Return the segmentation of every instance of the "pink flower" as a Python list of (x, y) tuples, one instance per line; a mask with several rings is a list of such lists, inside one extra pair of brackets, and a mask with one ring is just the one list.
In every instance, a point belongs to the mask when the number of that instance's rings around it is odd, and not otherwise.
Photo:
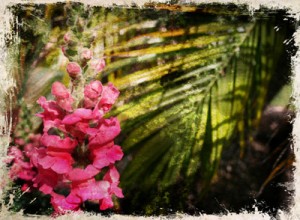
[(105, 65), (105, 60), (103, 59), (92, 59), (90, 62), (90, 66), (94, 71), (98, 73), (102, 71), (105, 67), (106, 63)]
[(92, 178), (100, 172), (100, 170), (95, 168), (93, 165), (88, 165), (85, 169), (77, 168), (75, 168), (68, 173), (67, 175), (68, 179), (74, 182), (78, 182), (87, 180)]
[(78, 144), (77, 141), (68, 137), (61, 139), (59, 136), (55, 135), (49, 135), (46, 133), (44, 133), (41, 139), (41, 144), (46, 147), (47, 147), (47, 151), (51, 151), (66, 152), (72, 152), (72, 151), (77, 145)]
[(84, 141), (84, 139), (87, 135), (87, 129), (91, 128), (90, 127), (90, 124), (96, 123), (97, 124), (100, 119), (101, 119), (103, 115), (102, 116), (99, 112), (95, 112), (90, 109), (80, 108), (75, 110), (72, 114), (68, 114), (62, 121), (63, 124), (68, 133), (77, 138), (80, 142)]
[(52, 85), (51, 93), (55, 96), (57, 105), (61, 107), (63, 109), (70, 112), (71, 110), (72, 112), (72, 104), (74, 101), (74, 100), (69, 91), (62, 83), (58, 82), (54, 82)]
[(36, 174), (36, 173), (32, 168), (34, 167), (28, 162), (24, 162), (25, 158), (22, 152), (18, 147), (14, 146), (9, 149), (8, 157), (5, 161), (6, 163), (10, 163), (13, 162), (13, 163), (9, 171), (9, 175), (10, 179), (16, 179), (18, 178), (26, 181), (30, 181)]
[(99, 201), (100, 206), (100, 210), (105, 210), (109, 208), (113, 207), (113, 202), (111, 196), (107, 196), (109, 197), (106, 197)]
[(81, 56), (82, 59), (89, 60), (92, 58), (92, 51), (86, 48), (85, 47), (82, 51)]
[(89, 140), (89, 145), (90, 147), (97, 146), (102, 146), (112, 141), (120, 132), (121, 131), (119, 121), (118, 122), (117, 118), (111, 118), (109, 119), (105, 119), (104, 118), (103, 123), (99, 124), (99, 126), (95, 128), (91, 128), (87, 129), (87, 134), (89, 134), (90, 135)]
[(32, 170), (32, 167), (30, 163), (22, 161), (23, 160), (15, 160), (14, 163), (10, 169), (9, 174), (10, 179), (15, 179), (17, 178), (28, 181), (33, 179), (32, 178), (36, 175), (36, 172)]
[(83, 182), (75, 182), (75, 180), (72, 184), (72, 190), (71, 192), (78, 196), (82, 201), (91, 200), (99, 200), (104, 198), (108, 196), (108, 190), (110, 186), (109, 182), (107, 181), (97, 181), (93, 178), (87, 181)]
[(67, 125), (75, 124), (76, 123), (83, 120), (89, 120), (94, 118), (94, 114), (93, 114), (92, 110), (88, 109), (81, 108), (74, 110), (74, 113), (68, 115), (62, 120), (62, 124), (63, 123)]
[(30, 158), (32, 154), (32, 153), (36, 150), (34, 149), (39, 147), (39, 142), (40, 141), (36, 142), (33, 141), (29, 143), (24, 146), (24, 155), (29, 158)]
[(42, 112), (36, 115), (46, 120), (50, 120), (61, 119), (64, 115), (64, 114), (63, 110), (59, 107), (55, 101), (47, 101), (45, 97), (41, 96), (38, 100), (37, 103), (41, 105), (41, 106), (44, 110), (43, 114)]
[(91, 155), (93, 162), (93, 164), (96, 168), (101, 169), (104, 167), (108, 166), (115, 163), (117, 161), (121, 160), (123, 156), (123, 153), (121, 147), (117, 145), (114, 145), (113, 142), (107, 145), (95, 148), (95, 147), (91, 149)]
[(119, 181), (119, 174), (115, 167), (111, 165), (110, 169), (105, 175), (103, 179), (104, 181), (108, 181), (110, 184), (110, 186), (108, 190), (109, 194), (109, 195), (100, 200), (100, 209), (103, 210), (104, 210), (113, 206), (113, 202), (111, 196), (114, 195), (115, 195), (120, 198), (123, 198), (124, 196), (121, 189), (118, 187)]
[(85, 85), (84, 94), (86, 98), (88, 98), (92, 99), (96, 99), (101, 96), (101, 95), (103, 88), (102, 83), (99, 81), (94, 81), (92, 82), (86, 86)]
[(62, 176), (57, 174), (56, 172), (50, 169), (44, 169), (40, 166), (39, 165), (38, 170), (36, 177), (33, 180), (33, 186), (35, 187), (39, 187), (39, 190), (45, 194), (50, 194), (57, 185), (58, 183), (62, 178)]
[[(17, 177), (23, 180), (30, 181), (36, 176), (36, 173), (33, 169), (32, 171), (32, 166), (28, 163), (24, 162), (26, 165), (26, 169), (23, 165), (22, 170), (22, 171), (18, 173)], [(13, 166), (16, 165), (15, 163)]]
[(108, 172), (105, 175), (103, 179), (103, 180), (107, 181), (111, 183), (109, 193), (112, 194), (113, 194), (120, 198), (123, 198), (124, 196), (121, 189), (118, 187), (119, 181), (120, 176), (119, 173), (115, 167), (116, 166), (110, 166), (110, 168)]
[[(68, 211), (75, 211), (79, 209), (79, 206), (81, 203), (80, 199), (79, 201), (73, 198), (74, 199), (66, 199), (66, 197), (62, 195), (60, 195), (56, 193), (52, 192), (51, 195), (51, 203), (55, 211), (55, 213), (61, 214), (65, 214)], [(69, 195), (68, 197), (70, 197)]]
[(100, 97), (102, 93), (103, 87), (101, 82), (99, 81), (94, 81), (84, 87), (84, 100), (85, 108), (94, 108), (99, 101)]
[(81, 76), (81, 70), (82, 72), (80, 65), (78, 63), (74, 62), (69, 62), (71, 63), (68, 63), (67, 67), (67, 71), (69, 75), (71, 78), (75, 78), (79, 76), (80, 74)]
[(54, 171), (55, 173), (60, 174), (65, 174), (69, 172), (72, 168), (72, 163), (73, 165), (74, 161), (70, 154), (66, 153), (60, 153), (50, 152), (50, 155), (52, 156), (47, 156), (39, 158), (38, 160), (38, 164), (44, 169), (50, 169)]
[(69, 91), (67, 89), (62, 83), (58, 82), (54, 82), (52, 85), (51, 93), (58, 99), (65, 99), (70, 97), (71, 96)]
[(119, 95), (119, 90), (115, 87), (114, 87), (112, 83), (109, 83), (108, 86), (104, 86), (103, 88), (102, 97), (99, 103), (99, 107), (97, 108), (103, 109), (104, 112), (108, 112), (111, 108), (112, 106), (115, 102)]
[(9, 148), (8, 156), (9, 157), (5, 159), (6, 164), (7, 163), (11, 163), (12, 161), (20, 159), (20, 160), (24, 159), (23, 153), (22, 152), (18, 147), (14, 146), (13, 146)]

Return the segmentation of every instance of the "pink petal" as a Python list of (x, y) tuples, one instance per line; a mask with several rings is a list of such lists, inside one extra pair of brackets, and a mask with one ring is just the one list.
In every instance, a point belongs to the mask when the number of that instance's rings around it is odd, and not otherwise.
[(38, 159), (38, 164), (42, 166), (43, 169), (48, 169), (50, 168), (55, 172), (59, 174), (63, 174), (69, 172), (72, 168), (72, 163), (74, 162), (72, 157), (70, 154), (63, 152), (49, 152), (47, 153), (51, 156), (47, 156)]
[(58, 99), (62, 99), (69, 98), (71, 96), (69, 91), (67, 89), (62, 83), (58, 82), (54, 82), (52, 85), (51, 93)]
[(49, 156), (44, 156), (46, 157), (40, 158), (38, 160), (38, 164), (42, 166), (43, 169), (48, 169), (56, 162), (56, 158)]
[(113, 202), (110, 196), (108, 197), (106, 197), (99, 201), (100, 205), (100, 210), (105, 210), (109, 208), (113, 207)]
[(72, 114), (65, 116), (63, 120), (62, 121), (63, 124), (65, 124), (69, 125), (77, 123), (77, 122), (81, 121), (81, 118), (80, 117), (75, 115), (76, 114)]
[(92, 110), (83, 108), (79, 108), (74, 111), (75, 112), (64, 117), (62, 123), (69, 125), (71, 125), (83, 120), (87, 120), (95, 118), (95, 115)]
[(101, 157), (94, 159), (93, 164), (96, 168), (101, 169), (104, 167), (108, 166), (110, 165), (110, 161), (106, 158), (99, 158)]
[(78, 210), (80, 204), (76, 203), (69, 203), (64, 196), (57, 194), (53, 192), (52, 194), (51, 192), (51, 203), (55, 211), (59, 213), (64, 213), (65, 211), (72, 210)]
[(14, 146), (11, 146), (13, 147), (10, 147), (9, 151), (8, 156), (12, 157), (12, 159), (18, 159), (16, 158), (23, 159), (24, 157), (22, 152), (18, 147)]
[(77, 196), (76, 193), (75, 193), (71, 191), (71, 193), (66, 197), (66, 201), (69, 203), (75, 204), (79, 204), (82, 203), (82, 199), (81, 201), (80, 197)]
[(106, 112), (109, 111), (109, 110), (113, 104), (114, 104), (118, 97), (120, 92), (119, 91), (112, 83), (108, 83), (108, 86), (104, 86), (103, 89), (102, 95), (101, 99), (99, 103), (99, 108), (104, 108), (102, 109)]
[(93, 150), (93, 155), (95, 155), (95, 157), (93, 161), (93, 165), (99, 169), (101, 169), (106, 166), (111, 165), (109, 164), (114, 163), (119, 160), (123, 157), (123, 153), (121, 148), (119, 147), (121, 146), (114, 145), (113, 147), (107, 148), (105, 147), (101, 148), (97, 148)]
[(115, 186), (115, 188), (114, 186), (112, 190), (111, 190), (113, 194), (114, 194), (119, 198), (124, 198), (124, 196), (121, 188)]
[(72, 104), (74, 101), (75, 100), (71, 97), (64, 99), (57, 99), (57, 104), (63, 109), (69, 112), (71, 112), (73, 110), (72, 105)]
[(75, 110), (73, 114), (83, 119), (92, 119), (94, 117), (93, 112), (92, 110), (83, 108), (79, 108)]
[(56, 158), (56, 161), (55, 162), (51, 167), (52, 170), (59, 174), (64, 174), (69, 172), (72, 168), (70, 161), (68, 160)]
[(85, 97), (84, 100), (84, 107), (88, 109), (90, 108), (94, 108), (95, 106), (98, 102), (98, 100), (97, 99), (93, 100), (88, 98), (89, 97)]
[(118, 197), (121, 198), (125, 197), (124, 196), (121, 189), (118, 186), (119, 182), (119, 178), (120, 176), (117, 170), (114, 166), (111, 166), (110, 169), (105, 175), (103, 179), (111, 183), (110, 190), (109, 189), (110, 194), (114, 194)]
[(116, 166), (111, 166), (109, 170), (105, 175), (103, 179), (104, 180), (108, 181), (112, 183), (119, 183), (119, 177), (120, 177), (119, 173), (115, 167)]
[(76, 128), (77, 130), (82, 132), (83, 133), (84, 133), (83, 139), (87, 131), (88, 128), (89, 130), (89, 126), (88, 122), (80, 122), (76, 124)]
[(44, 119), (43, 122), (44, 127), (43, 130), (44, 133), (47, 133), (49, 129), (54, 128), (59, 128), (60, 130), (64, 130), (63, 126), (65, 125), (61, 124), (61, 120), (59, 119), (50, 120), (48, 119)]
[(48, 191), (53, 189), (58, 183), (59, 179), (59, 175), (50, 169), (43, 169), (42, 167), (38, 167), (38, 171), (37, 174), (33, 180), (33, 186), (36, 187), (42, 187), (43, 192), (47, 195)]
[(72, 138), (67, 137), (63, 139), (56, 135), (49, 135), (46, 133), (45, 132), (41, 138), (41, 143), (42, 145), (51, 149), (54, 149), (61, 150), (69, 152), (73, 150), (78, 144), (76, 140), (70, 139)]
[(43, 118), (45, 118), (47, 120), (52, 119), (52, 120), (60, 118), (63, 114), (63, 112), (60, 107), (59, 107), (55, 101), (47, 101), (45, 97), (42, 96), (38, 99), (37, 103), (41, 105), (41, 106), (45, 111), (42, 113), (36, 115)]
[(33, 179), (36, 174), (36, 172), (32, 170), (31, 170), (27, 169), (29, 170), (24, 170), (19, 173), (18, 178), (29, 181)]
[(90, 61), (90, 65), (92, 69), (94, 69), (97, 73), (102, 71), (105, 67), (105, 60), (103, 59), (94, 59)]
[(51, 194), (53, 192), (53, 188), (46, 184), (43, 184), (39, 189), (40, 191), (47, 195), (47, 194)]
[(63, 38), (66, 43), (70, 42), (71, 38), (71, 35), (68, 31), (64, 36)]
[[(109, 119), (105, 119), (104, 122), (100, 127), (95, 135), (96, 136), (91, 136), (89, 139), (89, 145), (96, 145), (100, 146), (112, 141), (120, 132), (121, 131), (119, 121), (118, 122), (117, 118), (111, 118)], [(93, 133), (89, 133), (87, 134), (91, 134)]]
[(100, 96), (101, 96), (102, 91), (103, 87), (101, 82), (97, 80), (95, 81), (93, 81), (84, 88), (84, 93), (85, 97), (89, 98), (90, 99), (95, 99), (99, 97)]
[(25, 145), (24, 148), (24, 154), (28, 157), (30, 157), (31, 153), (33, 152), (35, 147), (37, 147), (33, 144), (35, 143), (29, 143)]
[(99, 173), (99, 170), (97, 169), (92, 165), (88, 165), (85, 169), (75, 168), (68, 173), (68, 179), (72, 181), (81, 181), (92, 178), (93, 177)]
[(104, 198), (108, 196), (108, 190), (110, 185), (109, 182), (105, 181), (97, 181), (99, 182), (92, 183), (84, 187), (82, 187), (78, 188), (77, 193), (77, 195), (81, 197), (83, 201), (90, 200), (99, 200)]

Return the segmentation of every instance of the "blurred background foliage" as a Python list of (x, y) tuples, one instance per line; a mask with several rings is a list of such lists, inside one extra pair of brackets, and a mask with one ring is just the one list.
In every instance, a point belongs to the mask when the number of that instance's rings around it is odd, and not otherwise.
[[(107, 65), (102, 74), (96, 77), (104, 83), (111, 82), (122, 92), (111, 114), (119, 118), (122, 131), (116, 142), (124, 149), (125, 157), (118, 165), (121, 175), (121, 184), (125, 197), (116, 208), (115, 212), (145, 214), (166, 214), (175, 211), (190, 212), (191, 198), (205, 204), (203, 199), (209, 190), (210, 185), (218, 180), (217, 173), (222, 154), (233, 142), (238, 144), (238, 154), (243, 158), (247, 144), (251, 140), (253, 129), (258, 126), (263, 110), (270, 102), (276, 105), (289, 106), (290, 87), (289, 82), (290, 71), (289, 66), (290, 56), (295, 50), (290, 39), (294, 30), (295, 22), (283, 10), (272, 11), (265, 9), (250, 13), (246, 6), (224, 5), (189, 5), (147, 3), (144, 8), (130, 7), (91, 7), (76, 3), (56, 4), (43, 5), (33, 4), (14, 5), (10, 8), (18, 20), (14, 25), (16, 33), (20, 39), (15, 59), (18, 68), (12, 73), (17, 82), (14, 112), (14, 136), (26, 136), (30, 132), (40, 132), (41, 121), (33, 115), (40, 110), (35, 102), (40, 95), (49, 96), (51, 84), (58, 80), (68, 85), (69, 81), (65, 68), (67, 61), (61, 51), (63, 36), (67, 31), (72, 31), (87, 46), (92, 48), (95, 57), (104, 57)], [(92, 44), (88, 45), (90, 35), (95, 37)], [(34, 208), (28, 208), (27, 212), (35, 213)]]

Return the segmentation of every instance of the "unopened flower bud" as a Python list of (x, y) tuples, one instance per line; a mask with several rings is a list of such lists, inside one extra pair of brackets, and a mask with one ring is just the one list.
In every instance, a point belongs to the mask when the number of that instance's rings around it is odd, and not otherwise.
[(63, 38), (66, 43), (69, 43), (71, 39), (71, 34), (69, 32), (65, 34)]
[(97, 72), (101, 72), (105, 67), (105, 60), (103, 59), (94, 59), (92, 60), (91, 60), (90, 64), (91, 68)]
[(67, 58), (67, 52), (66, 54), (67, 47), (65, 46), (61, 46), (61, 49), (65, 57), (66, 56)]
[(81, 58), (86, 60), (90, 60), (92, 57), (92, 51), (86, 48), (84, 48), (81, 54)]
[(79, 64), (75, 62), (72, 62), (68, 63), (67, 67), (67, 71), (68, 73), (71, 78), (75, 78), (79, 76), (81, 73), (81, 68)]

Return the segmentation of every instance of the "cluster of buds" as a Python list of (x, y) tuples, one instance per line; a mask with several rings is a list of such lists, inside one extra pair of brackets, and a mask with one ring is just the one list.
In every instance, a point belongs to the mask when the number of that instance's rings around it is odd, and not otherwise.
[[(70, 62), (67, 65), (67, 71), (72, 80), (73, 80), (79, 79), (82, 75), (82, 74), (86, 75), (90, 75), (94, 77), (99, 73), (102, 72), (105, 67), (105, 62), (103, 58), (94, 58), (93, 53), (89, 48), (85, 47), (84, 43), (80, 43), (79, 44), (80, 40), (70, 33), (66, 33), (63, 38), (65, 43), (66, 44), (62, 46), (62, 51), (64, 55), (68, 58)], [(94, 38), (90, 38), (91, 43)]]
[[(51, 196), (51, 203), (56, 213), (80, 210), (82, 204), (86, 201), (99, 201), (99, 209), (103, 210), (113, 207), (113, 196), (123, 198), (122, 190), (118, 186), (120, 176), (114, 164), (124, 156), (121, 147), (115, 144), (114, 140), (120, 132), (120, 125), (116, 117), (105, 118), (105, 114), (109, 111), (119, 95), (119, 91), (110, 82), (105, 87), (98, 79), (85, 84), (85, 70), (90, 69), (95, 73), (101, 72), (105, 66), (104, 60), (94, 58), (91, 49), (81, 47), (71, 56), (70, 51), (74, 45), (79, 46), (68, 32), (64, 37), (65, 45), (61, 48), (69, 60), (66, 69), (73, 84), (71, 92), (60, 82), (53, 83), (51, 92), (55, 100), (48, 100), (42, 96), (37, 101), (44, 111), (36, 115), (43, 119), (43, 134), (35, 137), (30, 145), (11, 147), (9, 154), (11, 158), (9, 162), (13, 164), (10, 173), (11, 179), (18, 178), (24, 180), (23, 190), (36, 188), (43, 193)], [(82, 96), (75, 96), (73, 88), (84, 85), (82, 89), (76, 91), (82, 91)], [(76, 80), (84, 83), (76, 84)], [(77, 58), (73, 57), (77, 54)]]

